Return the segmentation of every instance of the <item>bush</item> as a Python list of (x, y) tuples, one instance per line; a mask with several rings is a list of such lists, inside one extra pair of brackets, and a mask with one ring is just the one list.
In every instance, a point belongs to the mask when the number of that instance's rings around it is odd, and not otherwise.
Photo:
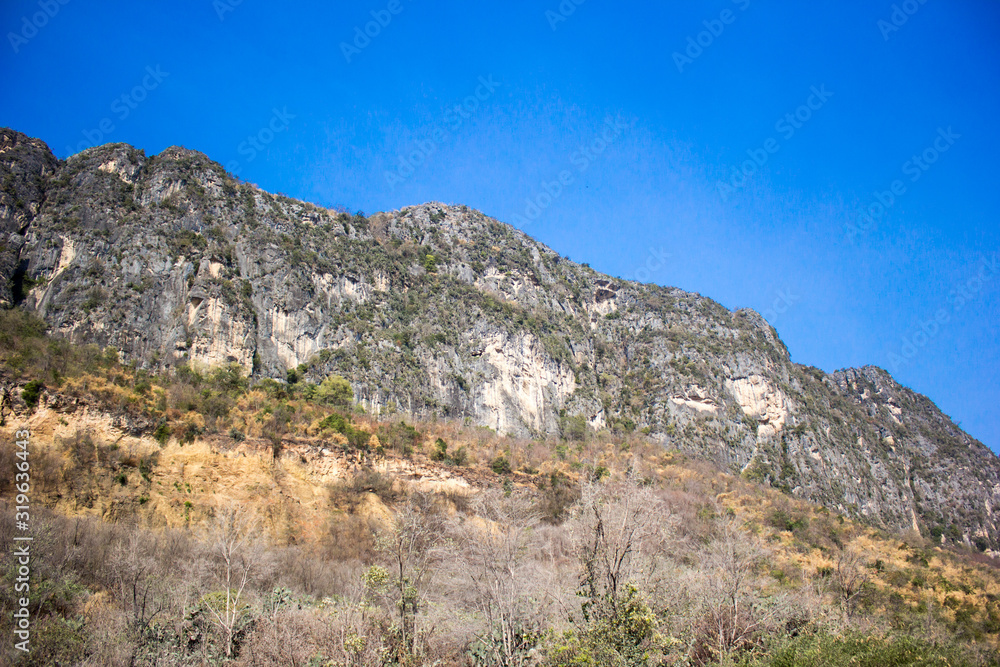
[(343, 416), (338, 413), (332, 413), (319, 422), (320, 429), (330, 430), (343, 435), (348, 439), (348, 443), (351, 448), (356, 449), (367, 450), (371, 435), (367, 432), (356, 428)]
[(435, 441), (435, 448), (431, 455), (431, 460), (441, 462), (447, 460), (448, 456), (447, 451), (447, 444), (443, 439), (439, 438)]
[(464, 446), (450, 453), (448, 451), (448, 445), (443, 439), (439, 438), (435, 441), (434, 448), (430, 456), (431, 460), (449, 465), (460, 466), (466, 465), (467, 457), (467, 453)]
[(166, 444), (170, 438), (171, 432), (169, 425), (165, 422), (161, 422), (154, 431), (153, 436), (161, 446)]
[(581, 415), (563, 416), (560, 420), (560, 428), (563, 439), (574, 441), (582, 441), (586, 439), (588, 425), (585, 416)]
[(551, 524), (561, 523), (568, 511), (581, 497), (580, 488), (572, 482), (568, 476), (560, 472), (552, 472), (549, 477), (548, 484), (540, 483), (542, 494), (539, 505), (542, 520)]
[(808, 519), (804, 516), (795, 516), (788, 510), (784, 508), (777, 508), (772, 511), (768, 517), (768, 523), (775, 528), (782, 531), (794, 532), (798, 529), (807, 527)]
[(325, 404), (340, 408), (348, 409), (352, 405), (354, 396), (350, 383), (344, 378), (340, 376), (330, 376), (323, 380), (323, 382), (316, 388), (314, 396), (316, 401)]
[(401, 421), (397, 424), (383, 426), (378, 429), (377, 434), (380, 443), (384, 446), (408, 456), (412, 454), (415, 446), (420, 440), (422, 436), (415, 428)]
[(507, 458), (502, 454), (500, 454), (492, 461), (490, 466), (493, 472), (498, 475), (505, 475), (511, 473), (511, 467)]
[(846, 664), (855, 667), (920, 667), (965, 665), (970, 663), (947, 648), (938, 647), (909, 637), (892, 637), (884, 638), (850, 633), (843, 636), (821, 634), (801, 636), (785, 644), (765, 657), (754, 659), (745, 659), (741, 664), (747, 667), (839, 667)]
[(44, 388), (44, 384), (37, 380), (32, 380), (26, 384), (21, 393), (22, 399), (24, 400), (28, 407), (33, 408), (38, 405), (41, 393)]
[(364, 467), (358, 472), (329, 486), (331, 500), (338, 505), (348, 505), (353, 508), (360, 501), (363, 494), (372, 493), (388, 504), (404, 498), (405, 494), (396, 482), (395, 478), (368, 467)]

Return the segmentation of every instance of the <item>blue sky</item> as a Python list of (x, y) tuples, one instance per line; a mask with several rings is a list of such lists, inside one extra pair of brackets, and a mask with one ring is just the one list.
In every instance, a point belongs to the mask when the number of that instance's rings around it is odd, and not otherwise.
[(61, 158), (93, 143), (128, 142), (154, 154), (173, 144), (199, 150), (267, 190), (369, 213), (427, 201), (467, 204), (516, 225), (570, 258), (614, 275), (681, 287), (710, 296), (730, 308), (752, 307), (769, 317), (797, 361), (831, 370), (874, 363), (928, 397), (994, 450), (1000, 449), (998, 308), (1000, 108), (1000, 4), (987, 0), (773, 2), (730, 0), (657, 6), (634, 2), (435, 2), (420, 0), (266, 3), (256, 0), (180, 0), (168, 3), (103, 2), (98, 9), (80, 0), (7, 1), (0, 10), (1, 124), (44, 139)]

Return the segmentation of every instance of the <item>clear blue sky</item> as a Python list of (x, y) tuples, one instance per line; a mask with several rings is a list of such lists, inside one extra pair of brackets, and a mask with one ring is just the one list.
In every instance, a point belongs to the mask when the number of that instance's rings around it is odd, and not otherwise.
[[(85, 3), (81, 0), (6, 1), (2, 8), (0, 123), (41, 138), (62, 158), (90, 142), (126, 141), (154, 154), (174, 144), (202, 151), (267, 190), (369, 213), (432, 200), (467, 204), (518, 226), (565, 255), (613, 275), (673, 285), (710, 296), (731, 308), (749, 306), (767, 314), (797, 360), (826, 370), (876, 363), (928, 397), (994, 450), (1000, 448), (998, 319), (1000, 160), (1000, 4), (986, 0), (909, 0), (893, 18), (893, 2), (718, 0), (700, 3), (564, 2), (561, 16), (558, 1), (432, 2), (426, 0), (266, 3), (256, 0)], [(858, 222), (858, 209), (874, 206), (877, 192), (892, 202), (877, 219)], [(342, 48), (376, 18), (385, 24), (367, 26), (373, 37)], [(400, 168), (400, 156), (415, 155), (415, 169)]]

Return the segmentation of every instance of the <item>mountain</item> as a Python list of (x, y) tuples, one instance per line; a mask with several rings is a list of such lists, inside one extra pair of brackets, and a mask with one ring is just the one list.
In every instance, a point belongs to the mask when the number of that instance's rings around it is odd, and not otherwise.
[(525, 438), (558, 435), (576, 441), (594, 430), (640, 431), (665, 448), (708, 458), (745, 476), (888, 529), (913, 528), (942, 541), (963, 541), (983, 549), (1000, 549), (1000, 458), (951, 422), (930, 400), (896, 383), (886, 371), (872, 367), (828, 373), (792, 362), (776, 331), (752, 310), (730, 311), (711, 299), (673, 288), (623, 281), (575, 263), (504, 223), (469, 208), (432, 203), (368, 216), (329, 210), (243, 184), (202, 154), (174, 146), (152, 157), (123, 143), (96, 147), (60, 162), (41, 141), (0, 129), (0, 224), (3, 232), (1, 301), (37, 312), (59, 336), (118, 349), (123, 359), (146, 369), (164, 369), (183, 364), (235, 364), (253, 378), (298, 376), (316, 381), (335, 373), (349, 379), (358, 403), (371, 413), (461, 420)]

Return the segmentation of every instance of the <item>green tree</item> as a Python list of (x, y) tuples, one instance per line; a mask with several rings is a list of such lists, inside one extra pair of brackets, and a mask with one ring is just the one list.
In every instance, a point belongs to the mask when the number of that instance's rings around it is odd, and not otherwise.
[(319, 402), (341, 408), (349, 408), (352, 404), (354, 395), (353, 390), (349, 382), (344, 378), (338, 375), (328, 377), (316, 388), (314, 398)]

